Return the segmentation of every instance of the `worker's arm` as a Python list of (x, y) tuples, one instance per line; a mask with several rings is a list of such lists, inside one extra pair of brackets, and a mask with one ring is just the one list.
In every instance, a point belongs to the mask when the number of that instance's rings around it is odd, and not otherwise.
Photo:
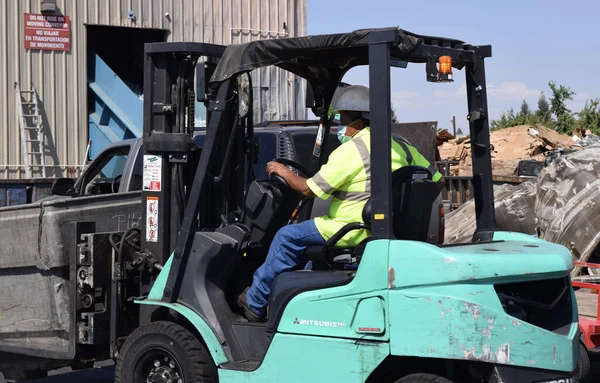
[(307, 179), (304, 178), (297, 175), (284, 165), (280, 163), (276, 162), (269, 162), (267, 165), (267, 173), (269, 176), (274, 173), (278, 175), (284, 179), (288, 183), (291, 188), (303, 196), (309, 198), (314, 198), (315, 194), (311, 191), (307, 184)]

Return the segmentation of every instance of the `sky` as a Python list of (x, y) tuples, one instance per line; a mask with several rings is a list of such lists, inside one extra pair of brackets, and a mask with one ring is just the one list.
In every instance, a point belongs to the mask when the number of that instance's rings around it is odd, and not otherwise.
[[(600, 14), (600, 0), (456, 0), (452, 1), (432, 0), (307, 0), (307, 34), (322, 34), (347, 32), (357, 29), (395, 26), (419, 34), (454, 38), (475, 45), (492, 45), (492, 57), (486, 60), (486, 71), (489, 113), (492, 119), (499, 118), (502, 112), (512, 108), (518, 111), (523, 100), (527, 101), (531, 109), (537, 109), (537, 102), (542, 91), (547, 97), (551, 96), (548, 81), (569, 87), (577, 94), (568, 105), (574, 112), (578, 112), (589, 98), (600, 98), (600, 34), (598, 30), (598, 18)], [(427, 83), (425, 79), (425, 65), (410, 63), (407, 69), (392, 68), (392, 100), (399, 122), (438, 121), (438, 127), (451, 129), (452, 116), (456, 116), (457, 127), (467, 134), (467, 107), (464, 71), (454, 70), (454, 83)], [(368, 86), (368, 72), (366, 67), (357, 67), (348, 72), (343, 81)]]

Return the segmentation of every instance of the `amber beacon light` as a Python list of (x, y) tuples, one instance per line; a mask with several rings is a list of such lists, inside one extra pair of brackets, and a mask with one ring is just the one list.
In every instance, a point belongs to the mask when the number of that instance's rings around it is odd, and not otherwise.
[(450, 56), (440, 56), (438, 62), (439, 60), (439, 73), (443, 75), (448, 75), (450, 79), (452, 75), (452, 60)]

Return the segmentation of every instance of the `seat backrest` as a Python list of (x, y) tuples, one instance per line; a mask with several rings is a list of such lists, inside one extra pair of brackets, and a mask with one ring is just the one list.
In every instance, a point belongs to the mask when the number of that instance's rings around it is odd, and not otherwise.
[(405, 166), (393, 172), (392, 179), (393, 219), (393, 228), (395, 239), (407, 240), (426, 241), (428, 234), (432, 207), (436, 197), (436, 184), (432, 179), (432, 175), (428, 169), (420, 166)]

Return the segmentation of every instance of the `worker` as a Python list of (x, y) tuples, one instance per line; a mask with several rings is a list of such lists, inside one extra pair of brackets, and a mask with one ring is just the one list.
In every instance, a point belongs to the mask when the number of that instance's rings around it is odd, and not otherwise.
[[(342, 144), (330, 154), (328, 161), (312, 178), (306, 179), (297, 175), (284, 165), (277, 162), (267, 163), (267, 174), (276, 174), (283, 178), (293, 190), (309, 198), (318, 197), (325, 200), (333, 196), (328, 215), (299, 223), (285, 226), (278, 231), (271, 244), (265, 262), (255, 272), (252, 285), (239, 296), (238, 305), (242, 308), (247, 319), (252, 322), (260, 322), (265, 320), (271, 285), (276, 276), (284, 272), (307, 264), (305, 250), (308, 245), (321, 245), (346, 224), (352, 222), (362, 222), (362, 210), (370, 196), (370, 149), (369, 88), (362, 86), (350, 86), (341, 92), (333, 109), (333, 113), (339, 113), (341, 124), (338, 128), (338, 138)], [(392, 171), (409, 164), (408, 159), (412, 159), (411, 165), (427, 167), (433, 175), (432, 180), (437, 183), (437, 195), (443, 186), (442, 175), (412, 146), (392, 140)], [(338, 242), (337, 246), (354, 247), (371, 234), (365, 229), (350, 232)]]

